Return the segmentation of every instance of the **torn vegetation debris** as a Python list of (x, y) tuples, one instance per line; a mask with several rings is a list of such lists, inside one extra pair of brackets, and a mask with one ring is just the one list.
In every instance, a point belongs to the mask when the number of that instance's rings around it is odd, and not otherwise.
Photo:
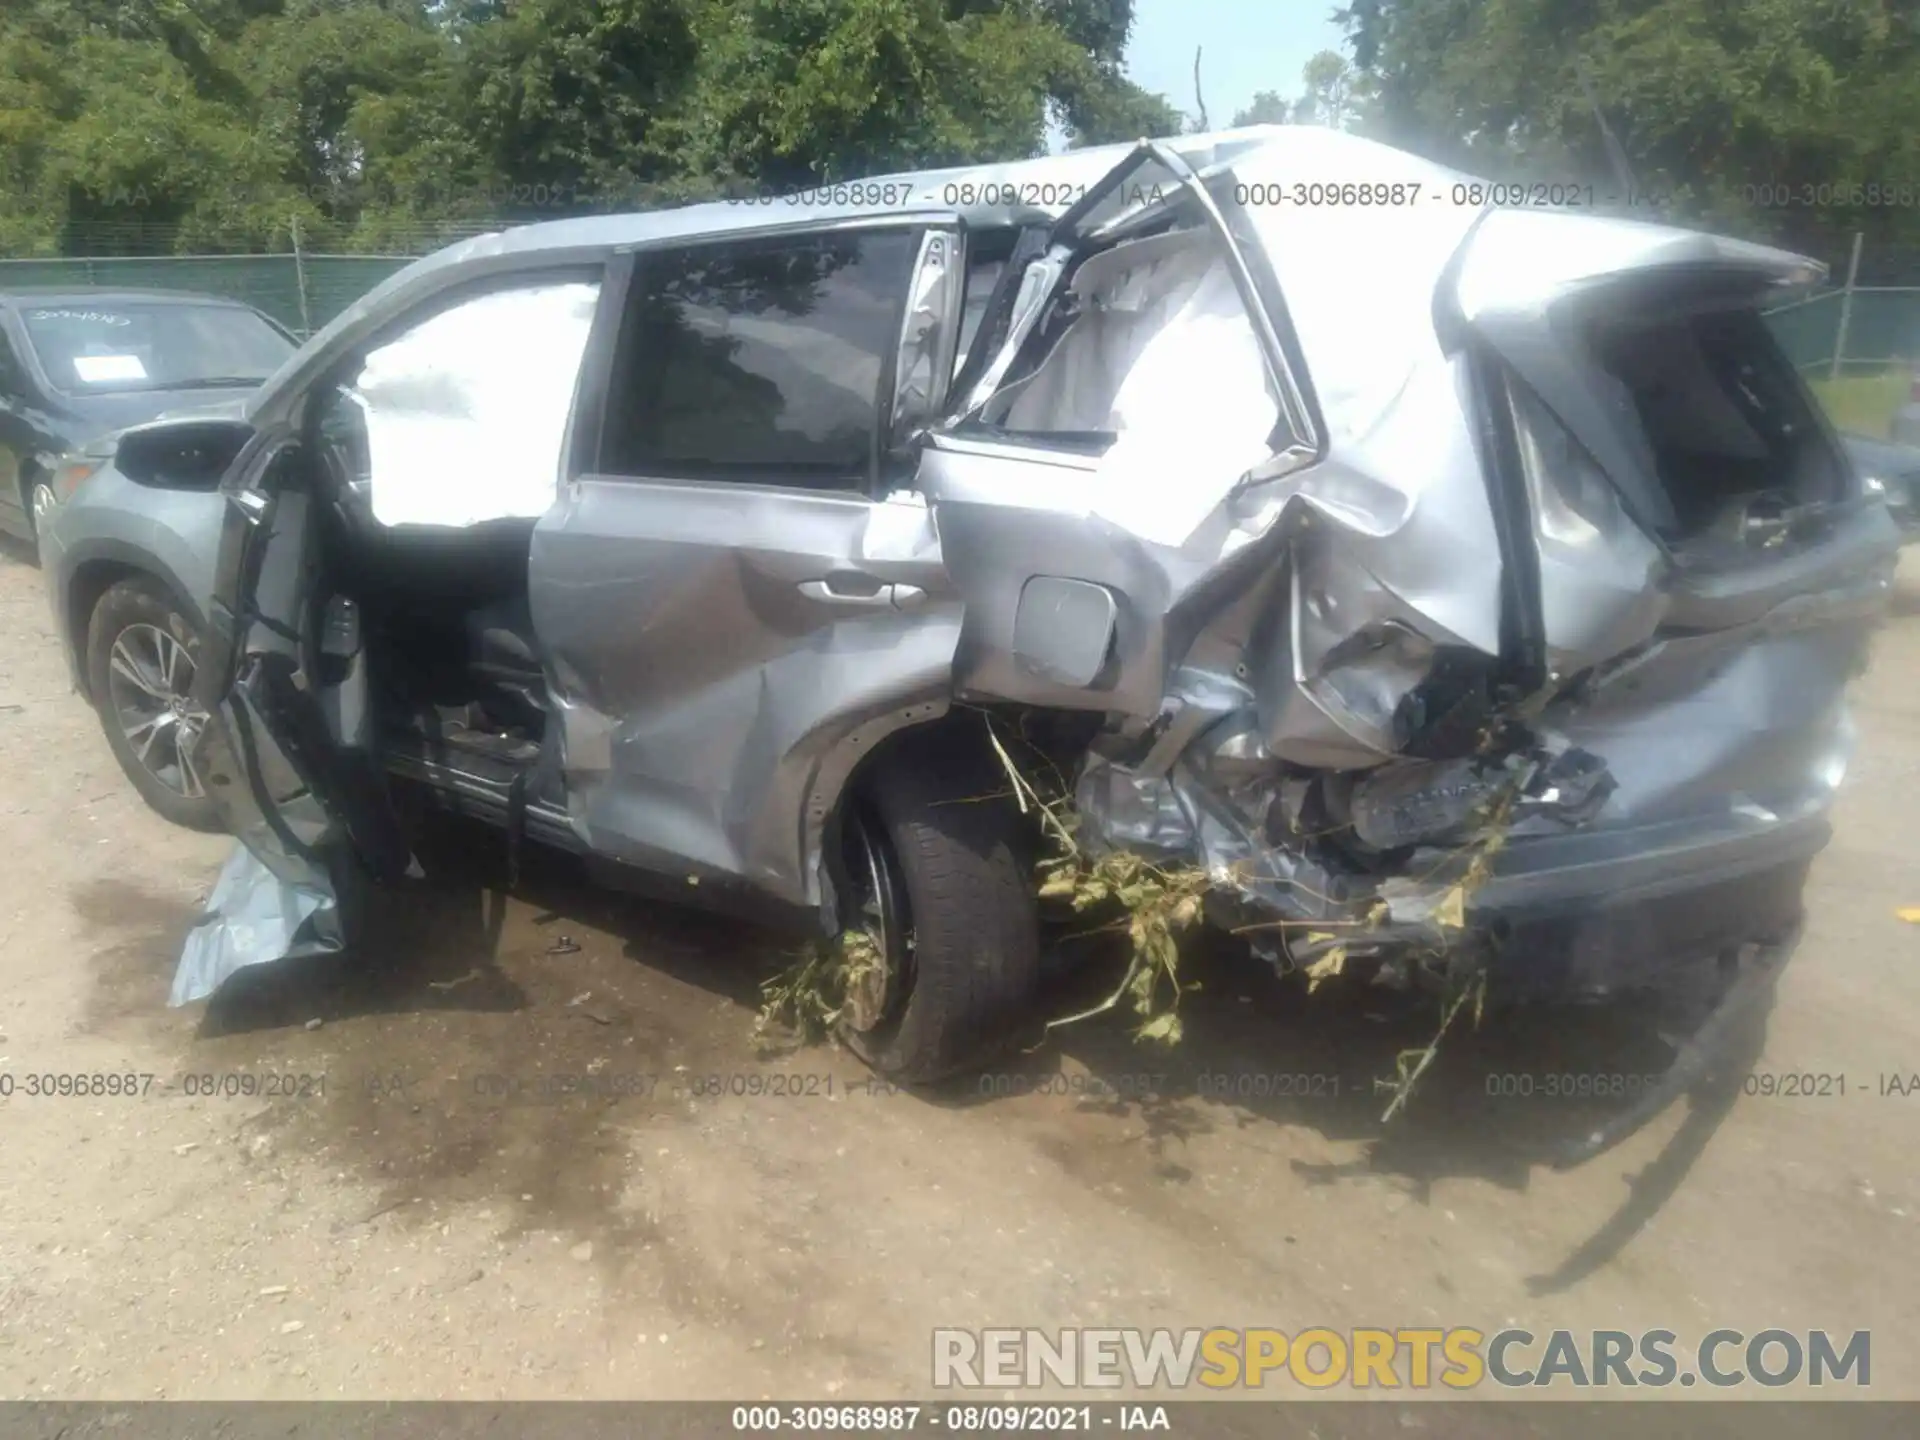
[(830, 939), (810, 941), (795, 960), (761, 985), (762, 1003), (756, 1019), (755, 1037), (762, 1044), (770, 1043), (783, 1029), (802, 1043), (814, 1043), (835, 1038), (837, 1028), (860, 990), (884, 967), (880, 949), (872, 934), (851, 925)]
[[(988, 717), (989, 736), (1023, 810), (1038, 812), (1055, 852), (1039, 861), (1040, 897), (1067, 900), (1077, 913), (1117, 904), (1126, 916), (1107, 928), (1126, 927), (1132, 953), (1121, 983), (1098, 1005), (1048, 1022), (1047, 1031), (1108, 1012), (1129, 998), (1138, 1017), (1135, 1038), (1177, 1043), (1183, 1035), (1177, 1006), (1184, 987), (1179, 976), (1178, 939), (1200, 916), (1210, 882), (1206, 872), (1191, 864), (1157, 865), (1129, 851), (1105, 850), (1093, 854), (1074, 837), (1080, 826), (1065, 792), (1046, 798), (1014, 762)], [(1482, 1019), (1487, 983), (1483, 953), (1455, 942), (1465, 926), (1468, 898), (1491, 878), (1493, 858), (1505, 844), (1516, 801), (1535, 776), (1536, 766), (1510, 769), (1501, 788), (1483, 804), (1473, 830), (1473, 840), (1435, 867), (1436, 871), (1466, 858), (1459, 880), (1442, 893), (1430, 915), (1435, 934), (1431, 960), (1445, 960), (1446, 985), (1438, 1030), (1428, 1045), (1399, 1052), (1393, 1079), (1376, 1079), (1376, 1088), (1391, 1095), (1382, 1123), (1404, 1110), (1459, 1012), (1470, 1004), (1474, 1026)], [(1302, 948), (1326, 945), (1312, 960), (1288, 966), (1301, 972), (1309, 995), (1345, 969), (1351, 946), (1330, 930), (1308, 930)], [(1386, 920), (1387, 905), (1375, 901), (1354, 927), (1361, 934)], [(1480, 754), (1492, 753), (1500, 737), (1490, 731), (1481, 738)], [(1284, 921), (1239, 928), (1247, 930), (1288, 926)]]
[(1128, 966), (1118, 986), (1104, 1001), (1086, 1010), (1048, 1021), (1046, 1031), (1109, 1012), (1128, 999), (1137, 1018), (1136, 1038), (1174, 1044), (1183, 1036), (1178, 1007), (1183, 990), (1197, 987), (1180, 981), (1178, 940), (1200, 916), (1209, 881), (1205, 871), (1190, 863), (1154, 863), (1133, 852), (1111, 849), (1092, 850), (1074, 837), (1079, 826), (1066, 785), (1048, 786), (1054, 793), (1045, 796), (1014, 762), (989, 715), (984, 717), (989, 741), (1008, 778), (1022, 813), (1037, 815), (1053, 852), (1037, 862), (1038, 894), (1042, 900), (1066, 900), (1076, 914), (1117, 906), (1125, 917), (1088, 933), (1125, 928), (1130, 949)]

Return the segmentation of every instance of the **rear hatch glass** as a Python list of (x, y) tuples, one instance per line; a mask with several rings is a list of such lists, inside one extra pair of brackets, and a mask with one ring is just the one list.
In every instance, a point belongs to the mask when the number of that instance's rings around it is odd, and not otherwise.
[(1595, 319), (1589, 332), (1595, 358), (1618, 391), (1618, 412), (1671, 507), (1659, 538), (1680, 544), (1724, 525), (1843, 499), (1850, 475), (1809, 394), (1756, 309), (1743, 307), (1657, 313), (1626, 307)]

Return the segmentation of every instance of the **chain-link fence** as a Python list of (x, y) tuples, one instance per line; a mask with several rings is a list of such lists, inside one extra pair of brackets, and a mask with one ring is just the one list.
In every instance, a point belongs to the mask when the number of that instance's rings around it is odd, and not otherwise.
[(1908, 402), (1920, 357), (1920, 255), (1920, 249), (1868, 245), (1858, 235), (1847, 253), (1830, 262), (1830, 283), (1817, 292), (1775, 309), (1768, 318), (1784, 349), (1813, 384), (1836, 423), (1846, 430), (1883, 437), (1891, 433), (1895, 413)]
[(1842, 288), (1826, 291), (1775, 310), (1770, 317), (1774, 329), (1797, 366), (1812, 377), (1833, 380), (1870, 373), (1920, 360), (1920, 285), (1893, 287), (1857, 287), (1850, 292)]

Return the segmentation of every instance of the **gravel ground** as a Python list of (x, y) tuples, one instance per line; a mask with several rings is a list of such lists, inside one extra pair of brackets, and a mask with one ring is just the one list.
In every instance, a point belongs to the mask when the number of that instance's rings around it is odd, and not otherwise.
[[(1783, 981), (1760, 1070), (1847, 1075), (1845, 1098), (1739, 1097), (1724, 1115), (1674, 1110), (1616, 1152), (1564, 1174), (1544, 1158), (1592, 1117), (1569, 1101), (1488, 1098), (1489, 1074), (1647, 1070), (1657, 1054), (1608, 1016), (1575, 1017), (1451, 1040), (1407, 1117), (1383, 1129), (1370, 1083), (1426, 1025), (1362, 995), (1305, 996), (1245, 962), (1208, 958), (1178, 1053), (1136, 1048), (1120, 1024), (1088, 1023), (979, 1084), (924, 1097), (875, 1090), (848, 1056), (819, 1048), (768, 1058), (752, 1040), (756, 988), (781, 943), (763, 933), (594, 891), (556, 857), (502, 895), (497, 841), (459, 829), (440, 840), (462, 856), (428, 896), (389, 916), (380, 951), (353, 963), (282, 967), (210, 1005), (171, 1012), (164, 997), (183, 933), (228, 844), (172, 828), (147, 811), (116, 769), (90, 710), (68, 690), (37, 571), (16, 549), (0, 555), (1, 1074), (135, 1072), (155, 1077), (143, 1097), (0, 1098), (0, 1398), (885, 1398), (927, 1393), (932, 1328), (981, 1325), (1663, 1327), (1693, 1339), (1716, 1327), (1873, 1330), (1873, 1394), (1920, 1398), (1920, 1177), (1913, 1159), (1920, 1098), (1878, 1094), (1877, 1076), (1920, 1072), (1920, 929), (1895, 913), (1920, 901), (1911, 825), (1920, 771), (1920, 576), (1909, 562), (1901, 606), (1856, 694), (1862, 741), (1831, 847), (1815, 868), (1810, 934)], [(297, 1076), (289, 1094), (196, 1095), (193, 1077), (263, 1076)], [(582, 1074), (619, 1094), (534, 1100), (539, 1077)], [(1306, 1097), (1262, 1077), (1325, 1076)]]

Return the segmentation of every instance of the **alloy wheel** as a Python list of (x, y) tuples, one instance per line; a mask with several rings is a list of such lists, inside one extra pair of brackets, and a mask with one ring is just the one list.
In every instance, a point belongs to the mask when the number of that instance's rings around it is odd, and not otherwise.
[(205, 793), (198, 767), (197, 750), (209, 716), (193, 699), (194, 661), (185, 643), (152, 624), (136, 623), (123, 629), (111, 645), (109, 668), (109, 702), (113, 716), (137, 761), (166, 787), (188, 798), (200, 798)]
[(877, 818), (862, 810), (851, 819), (847, 878), (852, 889), (849, 926), (863, 932), (873, 945), (878, 963), (861, 966), (849, 977), (845, 1023), (856, 1032), (869, 1033), (891, 1016), (911, 985), (913, 937), (903, 881)]

